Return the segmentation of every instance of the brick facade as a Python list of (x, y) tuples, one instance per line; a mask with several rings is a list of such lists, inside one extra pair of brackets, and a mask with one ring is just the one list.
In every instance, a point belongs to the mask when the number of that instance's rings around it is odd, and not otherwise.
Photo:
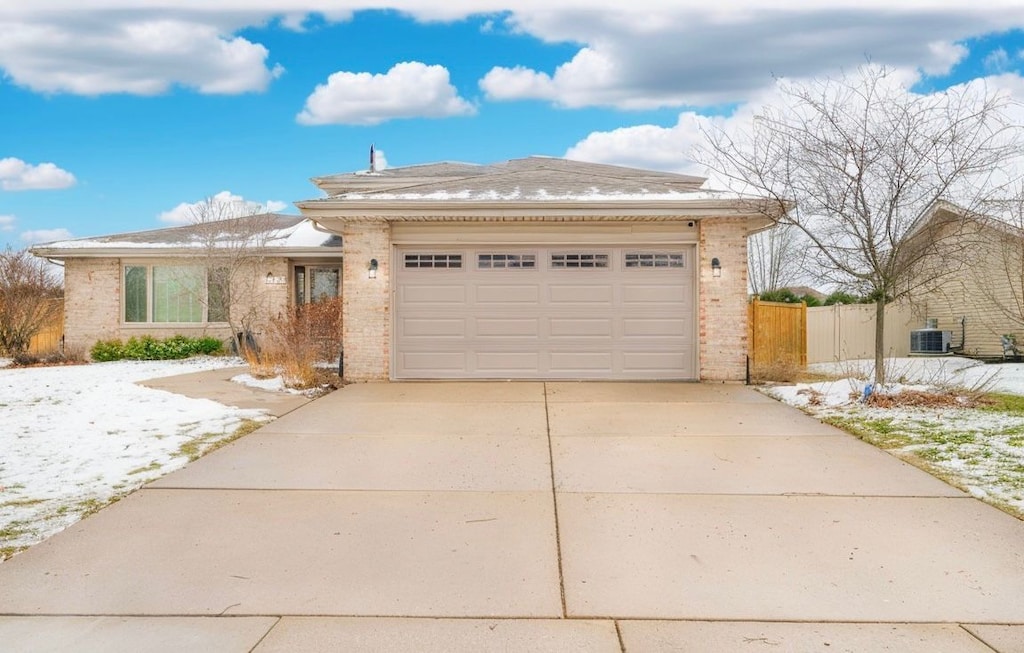
[[(736, 382), (745, 380), (748, 341), (747, 248), (748, 222), (741, 218), (704, 219), (700, 222), (699, 317), (700, 381)], [(721, 277), (713, 277), (711, 259), (718, 258), (721, 265)]]
[[(342, 235), (343, 245), (343, 267), (342, 276), (344, 377), (350, 381), (388, 380), (390, 372), (391, 306), (390, 302), (391, 288), (391, 231), (388, 222), (356, 222), (345, 225)], [(368, 274), (371, 259), (378, 261), (377, 277), (372, 280)]]
[[(750, 222), (743, 218), (708, 218), (700, 221), (698, 286), (699, 290), (699, 379), (703, 381), (738, 382), (745, 380), (748, 337), (747, 264), (747, 236)], [(346, 379), (353, 381), (386, 380), (390, 378), (392, 321), (391, 308), (391, 230), (388, 222), (353, 221), (346, 224), (343, 231), (344, 255), (343, 280), (344, 313), (343, 344)], [(375, 258), (379, 262), (376, 280), (368, 277), (369, 262)], [(718, 258), (722, 269), (720, 277), (714, 277), (711, 268), (711, 258)]]
[(65, 348), (71, 351), (88, 351), (96, 341), (120, 337), (121, 268), (119, 259), (80, 259), (68, 258), (64, 265), (65, 317)]
[[(87, 352), (98, 340), (121, 339), (146, 335), (162, 339), (173, 335), (200, 336), (211, 335), (227, 340), (232, 333), (228, 325), (203, 323), (166, 325), (156, 323), (125, 323), (122, 318), (122, 285), (124, 258), (67, 258), (65, 262), (64, 278), (65, 298), (65, 346), (68, 350)], [(291, 284), (266, 284), (266, 275), (290, 280), (288, 260), (274, 257), (254, 265), (249, 275), (238, 275), (240, 280), (231, 291), (236, 300), (231, 304), (232, 320), (239, 324), (251, 324), (258, 337), (267, 320), (287, 309), (289, 305)], [(168, 259), (131, 259), (128, 264), (161, 265), (183, 265), (188, 261)]]

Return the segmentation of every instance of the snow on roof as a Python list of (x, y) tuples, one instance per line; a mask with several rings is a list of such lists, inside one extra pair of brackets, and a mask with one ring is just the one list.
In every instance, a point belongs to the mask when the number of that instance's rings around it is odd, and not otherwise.
[(339, 236), (319, 230), (313, 222), (300, 216), (292, 216), (276, 214), (262, 214), (208, 223), (129, 233), (52, 242), (34, 246), (39, 249), (48, 250), (127, 249), (171, 249), (232, 248), (247, 243), (272, 248), (292, 249), (297, 248), (340, 247), (341, 240)]
[(753, 199), (752, 196), (725, 191), (670, 192), (635, 192), (631, 193), (611, 191), (607, 192), (595, 187), (584, 192), (570, 193), (549, 192), (543, 188), (525, 192), (518, 188), (508, 192), (493, 190), (472, 191), (468, 190), (454, 191), (406, 192), (349, 193), (325, 199), (332, 200), (340, 199), (351, 200), (393, 201), (399, 200), (412, 201), (420, 200), (437, 201), (582, 201), (590, 202), (609, 201), (690, 201), (736, 199)]

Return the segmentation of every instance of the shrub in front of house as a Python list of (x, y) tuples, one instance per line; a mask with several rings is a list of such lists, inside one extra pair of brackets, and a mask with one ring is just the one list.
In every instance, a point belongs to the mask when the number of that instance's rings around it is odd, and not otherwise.
[(131, 337), (126, 343), (118, 339), (97, 341), (90, 351), (90, 356), (93, 361), (102, 362), (121, 360), (166, 360), (181, 359), (196, 355), (209, 355), (219, 353), (223, 350), (223, 343), (218, 339), (210, 336), (200, 337), (190, 337), (177, 335), (164, 339), (157, 339), (151, 336), (146, 335), (139, 337)]
[(341, 298), (327, 298), (293, 308), (271, 320), (257, 350), (247, 350), (245, 356), (252, 375), (258, 378), (266, 378), (280, 374), (286, 387), (300, 389), (310, 389), (320, 384), (323, 370), (317, 363), (336, 364), (341, 347)]

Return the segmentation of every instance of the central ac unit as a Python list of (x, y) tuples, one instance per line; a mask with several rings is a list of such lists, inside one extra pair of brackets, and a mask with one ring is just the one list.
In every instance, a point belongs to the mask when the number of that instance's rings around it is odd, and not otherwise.
[(910, 353), (915, 354), (942, 354), (949, 353), (951, 341), (951, 331), (930, 328), (911, 331), (911, 338)]

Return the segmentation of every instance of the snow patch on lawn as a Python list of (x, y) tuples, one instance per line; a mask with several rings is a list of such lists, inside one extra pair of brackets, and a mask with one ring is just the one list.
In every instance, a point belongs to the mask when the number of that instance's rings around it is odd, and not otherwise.
[(137, 385), (137, 381), (242, 365), (238, 358), (199, 357), (178, 361), (124, 361), (81, 365), (0, 369), (0, 518), (0, 548), (28, 546), (71, 525), (92, 508), (185, 465), (188, 459), (181, 446), (194, 441), (214, 442), (229, 436), (247, 419), (260, 420), (270, 419), (264, 411), (232, 408), (207, 399), (195, 399)]
[(910, 455), (924, 461), (943, 474), (952, 478), (974, 496), (1009, 506), (1024, 515), (1024, 416), (973, 408), (927, 407), (912, 406), (883, 408), (864, 403), (865, 392), (894, 395), (906, 390), (928, 391), (979, 390), (1024, 396), (1024, 364), (987, 365), (981, 362), (962, 358), (906, 358), (886, 361), (889, 382), (883, 388), (872, 385), (874, 361), (849, 361), (841, 363), (811, 365), (810, 371), (838, 377), (831, 380), (765, 388), (763, 392), (785, 403), (798, 407), (819, 418), (839, 424), (870, 425), (875, 443), (899, 455)]

